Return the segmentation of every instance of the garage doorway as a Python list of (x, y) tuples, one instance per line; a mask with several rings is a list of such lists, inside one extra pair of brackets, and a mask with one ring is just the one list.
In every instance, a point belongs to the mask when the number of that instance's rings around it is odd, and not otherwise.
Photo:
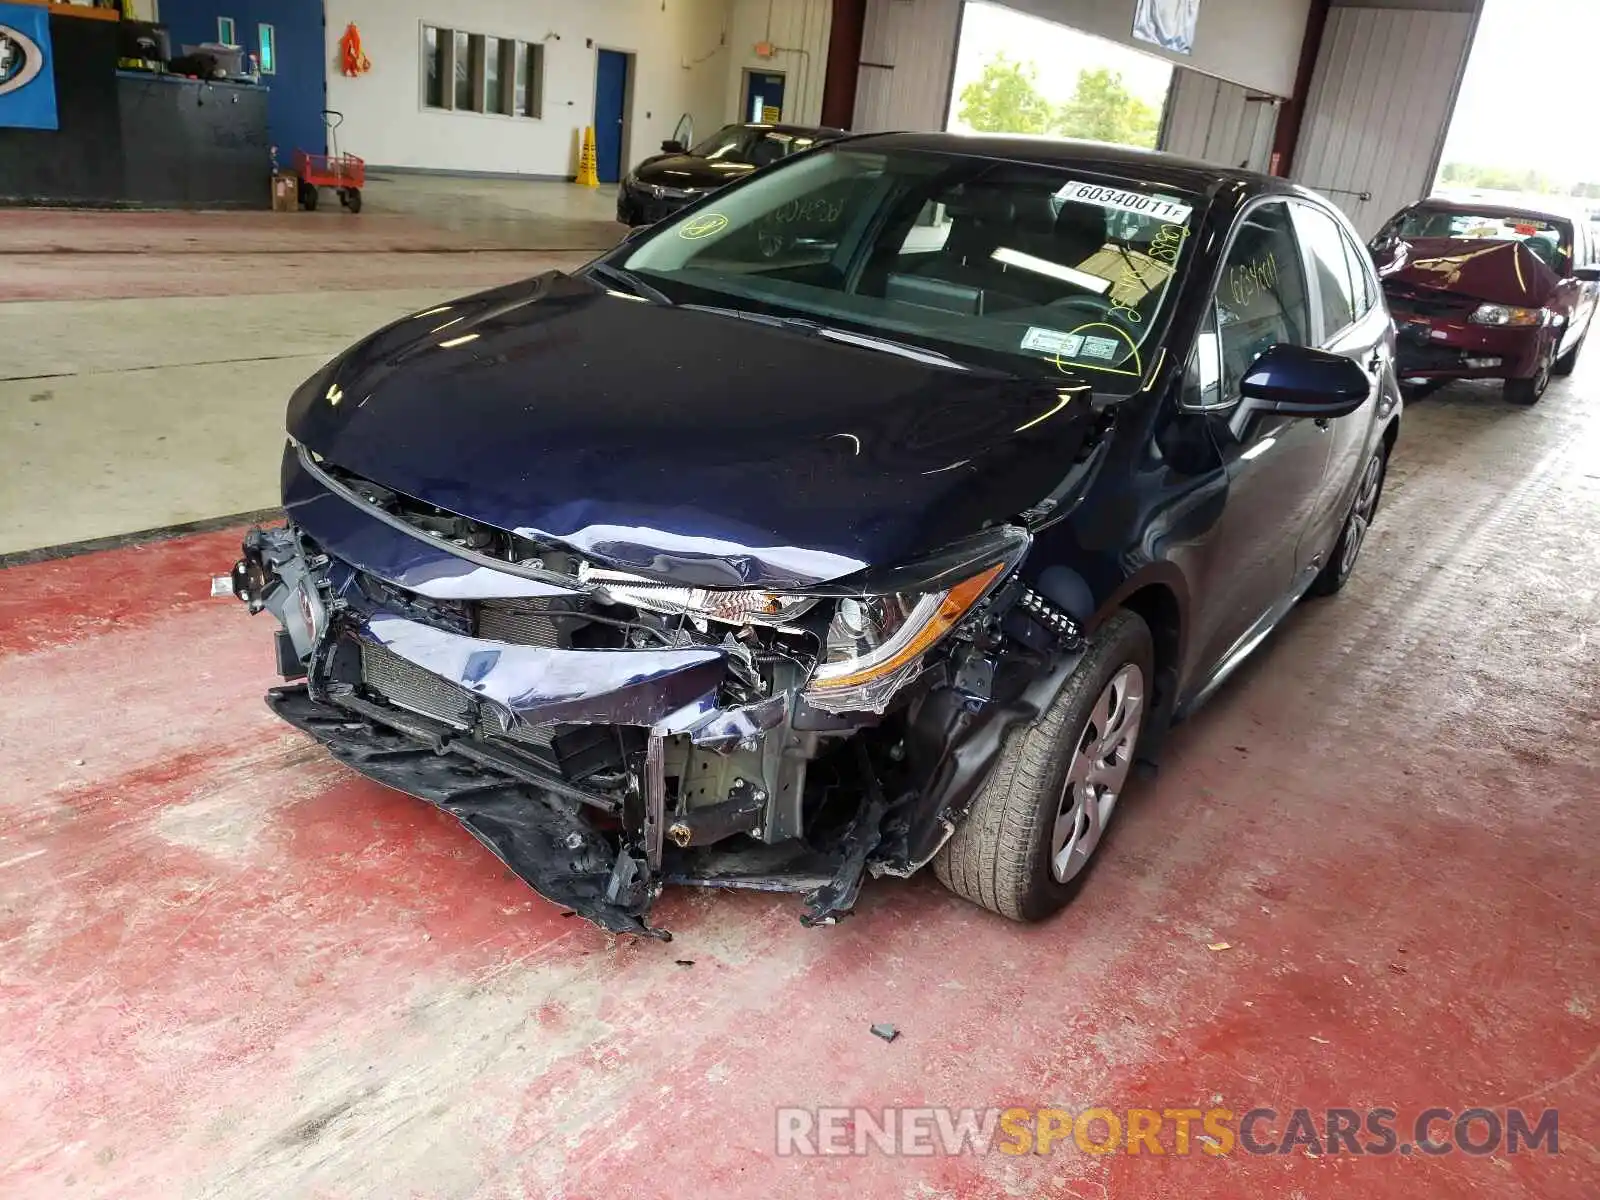
[(781, 122), (785, 89), (785, 75), (778, 72), (762, 72), (745, 70), (744, 102), (741, 119), (752, 123), (771, 124)]
[(615, 183), (620, 180), (626, 148), (627, 109), (634, 57), (632, 53), (601, 48), (597, 53), (594, 118), (597, 177), (601, 183)]
[(957, 131), (1038, 134), (1078, 138), (1152, 148), (1156, 147), (1174, 69), (1166, 60), (1056, 22), (982, 0), (967, 0), (964, 6), (946, 128)]

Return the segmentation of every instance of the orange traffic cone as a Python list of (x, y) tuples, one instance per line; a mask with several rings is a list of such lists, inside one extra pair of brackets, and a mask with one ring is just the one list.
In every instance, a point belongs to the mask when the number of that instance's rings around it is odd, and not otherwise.
[(581, 186), (598, 187), (597, 162), (593, 126), (586, 126), (584, 130), (578, 170), (575, 182)]

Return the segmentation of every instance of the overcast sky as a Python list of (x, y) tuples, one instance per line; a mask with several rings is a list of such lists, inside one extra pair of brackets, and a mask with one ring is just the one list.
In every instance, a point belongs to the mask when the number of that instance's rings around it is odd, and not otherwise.
[(1600, 0), (1487, 0), (1445, 151), (1445, 160), (1538, 169), (1555, 179), (1600, 181), (1600, 142), (1593, 129), (1600, 102)]

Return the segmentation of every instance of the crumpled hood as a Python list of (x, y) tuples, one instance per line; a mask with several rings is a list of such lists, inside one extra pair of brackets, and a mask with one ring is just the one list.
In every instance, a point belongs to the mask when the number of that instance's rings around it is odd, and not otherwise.
[(1410, 291), (1445, 292), (1491, 303), (1534, 308), (1543, 306), (1561, 281), (1556, 274), (1520, 242), (1449, 238), (1417, 238), (1395, 242), (1387, 261), (1379, 264), (1379, 274), (1386, 285), (1397, 284)]
[(962, 371), (793, 331), (615, 296), (588, 279), (550, 274), (413, 315), (368, 338), (299, 388), (288, 407), (289, 434), (332, 464), (443, 509), (539, 540), (555, 540), (620, 569), (699, 586), (811, 584), (911, 558), (1018, 515), (1064, 479), (1092, 423), (1088, 391), (1063, 375), (1059, 384)]

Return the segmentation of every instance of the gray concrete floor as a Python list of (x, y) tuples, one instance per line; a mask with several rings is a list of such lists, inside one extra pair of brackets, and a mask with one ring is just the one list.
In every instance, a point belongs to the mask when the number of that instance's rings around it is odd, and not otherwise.
[(0, 555), (263, 509), (275, 504), (284, 404), (295, 385), (360, 335), (409, 312), (542, 270), (577, 266), (618, 239), (611, 189), (427, 176), (373, 179), (363, 213), (353, 217), (334, 204), (314, 214), (274, 214), (25, 212), (0, 215), (0, 275), (12, 281), (0, 320)]

